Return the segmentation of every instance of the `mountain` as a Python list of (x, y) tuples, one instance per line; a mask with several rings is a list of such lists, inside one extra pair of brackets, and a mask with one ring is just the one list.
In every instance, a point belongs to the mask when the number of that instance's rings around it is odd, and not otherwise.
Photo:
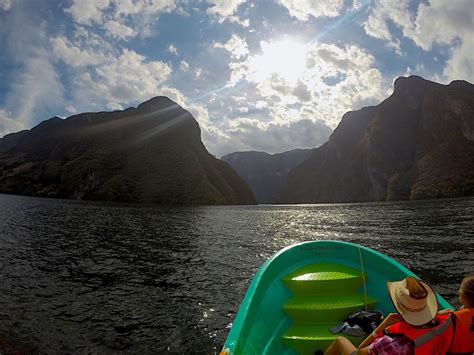
[(253, 191), (258, 203), (275, 203), (281, 200), (281, 190), (286, 184), (287, 176), (290, 170), (298, 165), (310, 156), (312, 149), (297, 149), (277, 154), (270, 154), (263, 152), (250, 151), (244, 152), (236, 152), (223, 156), (221, 159), (226, 162), (246, 181)]
[(296, 203), (375, 201), (452, 197), (474, 195), (474, 86), (466, 81), (454, 81), (448, 85), (441, 85), (416, 76), (398, 78), (395, 82), (393, 95), (378, 105), (346, 113), (326, 144), (313, 151), (312, 156), (290, 172), (282, 201)]
[(112, 112), (85, 113), (62, 119), (55, 117), (41, 123), (32, 129), (8, 135), (0, 139), (0, 192), (16, 194), (81, 199), (183, 205), (208, 204), (247, 204), (256, 203), (251, 190), (231, 167), (209, 154), (201, 140), (199, 126), (191, 114), (166, 97), (156, 97), (134, 108)]

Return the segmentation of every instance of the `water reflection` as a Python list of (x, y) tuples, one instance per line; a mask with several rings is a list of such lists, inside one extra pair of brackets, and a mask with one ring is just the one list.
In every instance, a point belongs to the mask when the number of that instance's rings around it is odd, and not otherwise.
[(75, 202), (0, 195), (0, 313), (0, 336), (5, 335), (18, 342), (30, 344), (43, 352), (141, 353), (146, 352), (174, 352), (213, 353), (220, 348), (251, 278), (263, 261), (279, 249), (303, 241), (318, 239), (336, 239), (360, 243), (390, 255), (436, 286), (437, 290), (450, 300), (455, 302), (457, 288), (464, 273), (474, 270), (473, 249), (474, 199), (468, 199), (382, 204), (324, 205), (304, 206), (243, 206), (180, 208), (162, 208)]

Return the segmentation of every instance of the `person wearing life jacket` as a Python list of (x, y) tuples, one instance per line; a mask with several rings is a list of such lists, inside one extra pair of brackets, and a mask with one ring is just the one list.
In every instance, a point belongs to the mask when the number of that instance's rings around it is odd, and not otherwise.
[(462, 306), (459, 310), (452, 312), (454, 319), (454, 337), (448, 352), (450, 354), (474, 354), (474, 274), (470, 274), (465, 277), (462, 282), (459, 291), (459, 300)]
[(389, 314), (370, 336), (365, 339), (357, 349), (348, 339), (339, 336), (334, 343), (329, 346), (325, 353), (329, 355), (338, 354), (355, 354), (372, 355), (379, 354), (422, 355), (426, 354), (435, 355), (447, 353), (454, 335), (452, 320), (453, 316), (449, 313), (438, 315), (438, 305), (435, 292), (428, 284), (413, 277), (408, 277), (400, 281), (387, 283), (388, 292), (398, 314)]
[(449, 349), (454, 335), (453, 320), (452, 314), (438, 314), (438, 304), (435, 292), (430, 285), (413, 277), (408, 277), (403, 280), (396, 282), (389, 282), (387, 285), (392, 302), (402, 320), (385, 328), (384, 333), (392, 336), (397, 334), (401, 334), (410, 339), (413, 349), (414, 355), (423, 354), (446, 354)]

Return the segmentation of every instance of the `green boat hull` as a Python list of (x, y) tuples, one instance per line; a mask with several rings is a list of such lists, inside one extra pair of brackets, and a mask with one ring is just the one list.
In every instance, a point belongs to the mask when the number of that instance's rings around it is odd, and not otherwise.
[[(386, 288), (386, 281), (399, 280), (408, 276), (416, 276), (406, 268), (389, 257), (369, 248), (346, 242), (330, 241), (312, 241), (285, 248), (268, 259), (256, 273), (241, 304), (223, 348), (227, 354), (313, 354), (317, 350), (324, 350), (338, 336), (330, 333), (329, 328), (342, 322), (345, 317), (357, 309), (380, 309), (386, 314), (395, 311)], [(442, 296), (437, 295), (440, 309), (453, 308)], [(359, 337), (348, 337), (356, 345), (364, 339)]]

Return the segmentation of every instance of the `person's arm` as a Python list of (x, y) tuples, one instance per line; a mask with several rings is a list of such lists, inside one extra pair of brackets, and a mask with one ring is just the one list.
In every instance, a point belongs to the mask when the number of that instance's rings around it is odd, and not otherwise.
[[(379, 333), (381, 332), (387, 327), (398, 322), (401, 318), (398, 314), (394, 313), (389, 313), (385, 318), (379, 326), (359, 345), (358, 350), (362, 350), (367, 347), (377, 338)], [(364, 354), (362, 353), (357, 353), (360, 354)]]

